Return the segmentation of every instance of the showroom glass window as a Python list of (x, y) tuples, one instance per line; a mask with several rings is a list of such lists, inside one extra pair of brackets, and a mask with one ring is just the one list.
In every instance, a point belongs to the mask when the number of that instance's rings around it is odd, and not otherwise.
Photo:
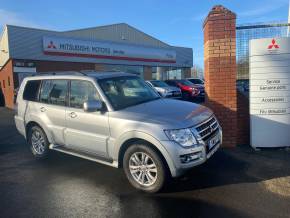
[(42, 83), (42, 85), (40, 95), (40, 102), (51, 104), (55, 105), (64, 106), (66, 105), (66, 101), (68, 86), (68, 81), (64, 80), (44, 80)]
[(83, 106), (84, 102), (91, 101), (99, 100), (99, 97), (96, 89), (92, 83), (88, 81), (74, 80), (71, 81), (70, 96), (70, 107), (79, 108), (83, 108)]
[(142, 78), (143, 76), (144, 71), (144, 67), (143, 66), (139, 66), (123, 65), (117, 65), (107, 64), (109, 65), (105, 65), (105, 70), (108, 71), (124, 72), (134, 74)]

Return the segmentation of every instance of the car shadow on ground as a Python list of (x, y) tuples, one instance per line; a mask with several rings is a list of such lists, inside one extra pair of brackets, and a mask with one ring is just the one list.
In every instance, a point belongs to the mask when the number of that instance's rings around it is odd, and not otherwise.
[(248, 146), (240, 146), (236, 148), (224, 148), (219, 151), (209, 160), (205, 163), (190, 170), (183, 176), (172, 181), (165, 191), (166, 193), (175, 192), (182, 192), (228, 185), (244, 183), (255, 183), (277, 178), (290, 176), (290, 163), (289, 154), (290, 152), (285, 149), (275, 148), (277, 149), (263, 149), (259, 151), (256, 151), (252, 148)]

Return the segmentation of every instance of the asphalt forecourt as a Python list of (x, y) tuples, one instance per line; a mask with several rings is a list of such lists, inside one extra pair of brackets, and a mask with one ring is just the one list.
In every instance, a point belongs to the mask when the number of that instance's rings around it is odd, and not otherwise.
[(39, 162), (33, 158), (23, 137), (18, 134), (15, 128), (13, 118), (13, 111), (0, 107), (0, 211), (1, 217), (289, 217), (290, 211), (290, 164), (289, 151), (276, 149), (256, 151), (247, 146), (239, 147), (232, 149), (220, 149), (207, 163), (191, 170), (186, 176), (172, 181), (164, 192), (157, 194), (148, 194), (135, 190), (128, 182), (122, 170), (116, 169), (75, 157), (70, 156), (60, 153), (52, 152), (49, 159)]

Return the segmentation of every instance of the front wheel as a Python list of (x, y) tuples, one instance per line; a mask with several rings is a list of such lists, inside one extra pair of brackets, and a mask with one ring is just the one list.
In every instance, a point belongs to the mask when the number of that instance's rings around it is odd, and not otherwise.
[(129, 147), (125, 153), (123, 161), (123, 167), (126, 175), (130, 183), (136, 188), (146, 192), (154, 193), (160, 191), (164, 185), (167, 177), (167, 171), (164, 163), (162, 159), (158, 153), (153, 149), (148, 146), (141, 144), (137, 144)]

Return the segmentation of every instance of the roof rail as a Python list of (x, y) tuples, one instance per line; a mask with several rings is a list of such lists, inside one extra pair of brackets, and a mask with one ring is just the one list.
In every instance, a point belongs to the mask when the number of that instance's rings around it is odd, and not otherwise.
[(78, 75), (87, 76), (87, 74), (83, 72), (79, 71), (57, 71), (53, 72), (39, 72), (31, 76), (38, 76), (53, 75)]

